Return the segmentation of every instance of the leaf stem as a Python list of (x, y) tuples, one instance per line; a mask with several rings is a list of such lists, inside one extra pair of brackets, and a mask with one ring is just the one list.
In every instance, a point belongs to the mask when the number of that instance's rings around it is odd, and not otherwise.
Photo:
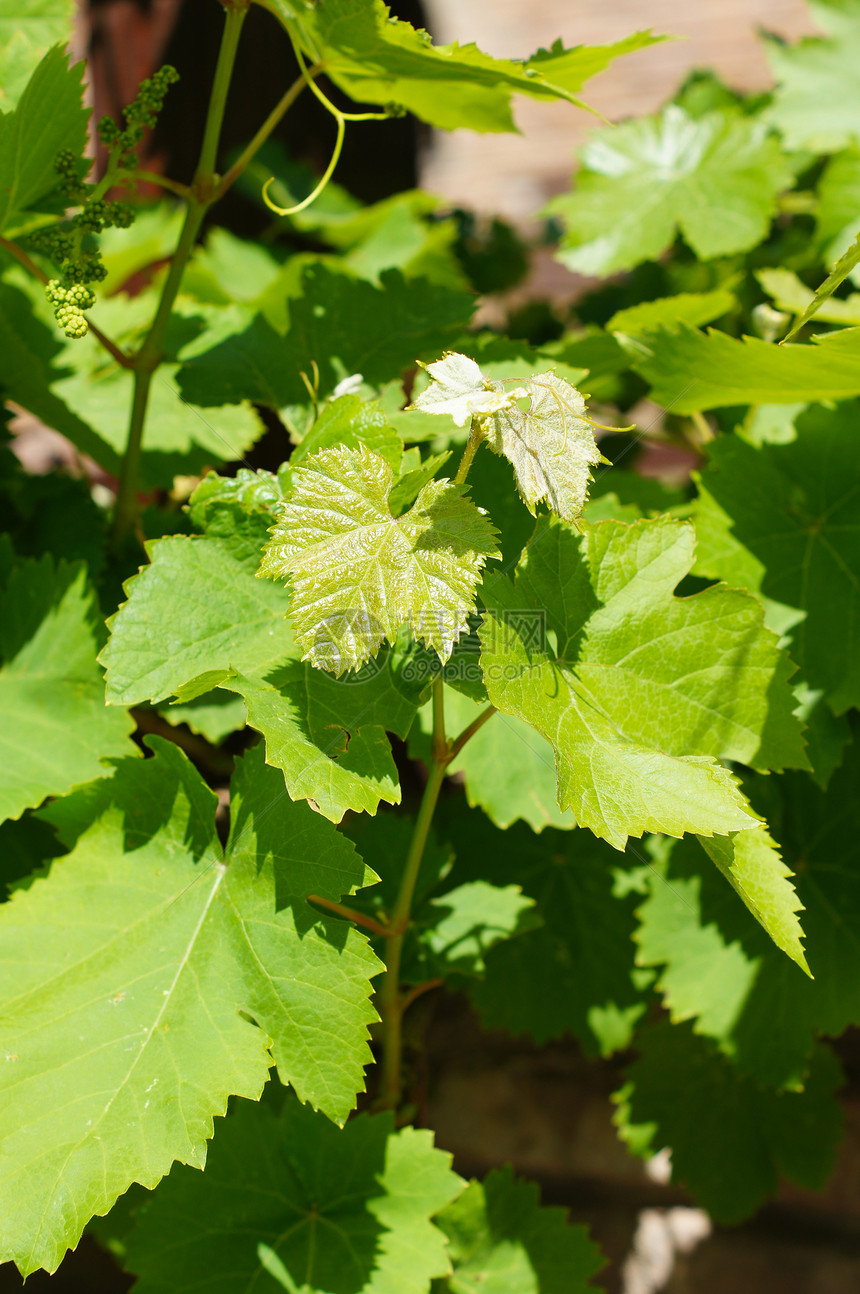
[(434, 978), (414, 986), (409, 992), (403, 995), (401, 1006), (401, 1012), (405, 1013), (408, 1007), (412, 1005), (414, 1001), (428, 991), (444, 985), (444, 980), (441, 978)]
[(452, 743), (450, 747), (450, 761), (453, 761), (467, 743), (497, 711), (495, 706), (490, 704), (468, 725)]
[(368, 929), (375, 934), (385, 936), (389, 934), (389, 929), (368, 915), (338, 902), (330, 900), (316, 894), (307, 895), (309, 902), (313, 903), (354, 922)]
[(466, 479), (477, 451), (483, 439), (483, 426), (477, 418), (473, 416), (469, 438), (453, 481), (457, 484), (462, 484)]
[(382, 1075), (377, 1108), (396, 1109), (401, 1097), (402, 1039), (402, 1021), (404, 1002), (400, 994), (400, 969), (404, 936), (409, 924), (414, 891), (429, 831), (450, 756), (444, 729), (443, 685), (440, 678), (434, 682), (433, 706), (434, 724), (431, 761), (427, 780), (406, 859), (397, 898), (391, 915), (385, 949), (386, 971), (379, 997), (379, 1008), (383, 1023)]
[(133, 171), (121, 170), (117, 172), (116, 183), (121, 184), (133, 184), (138, 181), (144, 181), (160, 187), (172, 193), (186, 202), (192, 198), (192, 192), (190, 186), (171, 179), (158, 173), (136, 167)]

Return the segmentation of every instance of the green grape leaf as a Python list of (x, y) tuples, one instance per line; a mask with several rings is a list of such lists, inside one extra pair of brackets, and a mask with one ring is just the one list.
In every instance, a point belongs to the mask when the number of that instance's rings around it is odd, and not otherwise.
[(319, 815), (290, 801), (256, 755), (237, 765), (232, 837), (222, 853), (215, 825), (216, 798), (176, 746), (150, 737), (154, 759), (118, 761), (114, 776), (58, 802), (44, 813), (72, 849), (49, 873), (0, 908), (0, 940), (5, 971), (1, 1029), (6, 1056), (0, 1194), (5, 1225), (5, 1254), (26, 1274), (40, 1266), (53, 1270), (92, 1214), (104, 1213), (134, 1180), (152, 1189), (176, 1159), (202, 1168), (215, 1114), (224, 1114), (229, 1094), (258, 1098), (272, 1064), (302, 1099), (342, 1122), (352, 1107), (369, 1058), (370, 979), (380, 968), (363, 935), (317, 915), (303, 898), (309, 880), (336, 891), (361, 884), (366, 873), (361, 860)]
[[(78, 63), (71, 67), (61, 45), (55, 45), (45, 55), (32, 73), (13, 111), (0, 114), (0, 233), (9, 226), (14, 216), (30, 208), (57, 187), (58, 177), (54, 165), (58, 152), (67, 149), (80, 156), (85, 148), (88, 114), (82, 102), (84, 63)], [(17, 44), (13, 41), (8, 50), (14, 61)], [(15, 18), (20, 26), (20, 9)]]
[[(147, 268), (170, 258), (174, 253), (181, 232), (184, 211), (180, 204), (164, 200), (149, 208), (138, 207), (132, 233), (117, 227), (106, 228), (99, 234), (99, 249), (107, 274), (99, 289), (100, 296), (108, 296), (122, 288), (132, 276)], [(190, 266), (183, 277), (183, 291), (194, 295), (189, 285)], [(217, 228), (213, 233), (227, 233)]]
[(145, 700), (162, 701), (199, 676), (220, 671), (223, 679), (232, 669), (246, 673), (262, 671), (295, 651), (285, 616), (290, 598), (283, 588), (255, 580), (254, 574), (273, 514), (266, 506), (247, 513), (240, 504), (209, 497), (211, 476), (199, 487), (207, 493), (192, 507), (203, 522), (207, 503), (212, 512), (205, 535), (174, 535), (155, 540), (148, 545), (149, 563), (126, 583), (127, 600), (107, 624), (112, 633), (100, 659), (106, 668), (107, 699), (110, 704), (136, 705)]
[(667, 1145), (672, 1151), (672, 1180), (685, 1183), (698, 1201), (719, 1223), (736, 1223), (748, 1216), (776, 1189), (780, 1174), (811, 1190), (821, 1190), (832, 1168), (842, 1126), (842, 1114), (834, 1093), (843, 1080), (836, 1056), (822, 1046), (816, 1050), (804, 1091), (776, 1093), (738, 1074), (727, 1060), (685, 1026), (661, 1024), (648, 1030), (641, 1039), (641, 1057), (628, 1069), (629, 1085), (618, 1094), (620, 1108), (616, 1117), (623, 1138), (638, 1147), (638, 1153), (652, 1154)]
[(102, 760), (131, 753), (129, 737), (134, 725), (126, 711), (105, 709), (103, 676), (95, 659), (103, 634), (96, 597), (83, 562), (67, 563), (46, 556), (38, 560), (23, 560), (14, 567), (0, 596), (0, 730), (0, 819), (19, 816), (25, 808), (37, 806), (47, 795), (63, 795), (77, 785), (108, 774)]
[(765, 49), (777, 87), (768, 116), (783, 134), (786, 149), (792, 151), (833, 152), (860, 139), (860, 94), (857, 87), (854, 63), (857, 39), (860, 35), (860, 12), (854, 4), (838, 0), (816, 0), (811, 4), (817, 24), (830, 34), (824, 37), (805, 37), (793, 45), (774, 39), (766, 39)]
[(258, 745), (237, 762), (231, 782), (230, 831), (226, 852), (233, 861), (240, 856), (254, 860), (258, 871), (271, 867), (274, 877), (276, 906), (278, 910), (312, 893), (336, 901), (378, 881), (376, 873), (362, 862), (350, 840), (334, 830), (304, 804), (295, 804), (285, 796), (280, 775), (264, 763), (262, 747)]
[(785, 341), (799, 330), (813, 313), (819, 320), (849, 325), (860, 325), (860, 293), (855, 293), (846, 298), (824, 297), (816, 304), (817, 294), (810, 289), (790, 270), (783, 268), (771, 268), (756, 271), (756, 277), (763, 288), (773, 299), (777, 309), (799, 317)]
[(450, 1168), (450, 1156), (434, 1147), (431, 1131), (406, 1127), (395, 1130), (391, 1114), (361, 1115), (340, 1129), (289, 1097), (279, 1113), (241, 1101), (218, 1128), (204, 1175), (179, 1166), (140, 1212), (127, 1242), (127, 1265), (138, 1277), (138, 1294), (178, 1294), (192, 1285), (201, 1292), (252, 1287), (265, 1294), (285, 1289), (295, 1294), (426, 1294), (431, 1279), (451, 1271), (443, 1232), (430, 1220), (462, 1191), (464, 1183)]
[(603, 1265), (604, 1260), (583, 1226), (569, 1226), (564, 1208), (541, 1207), (537, 1185), (515, 1177), (510, 1165), (489, 1173), (482, 1183), (474, 1179), (460, 1197), (439, 1214), (435, 1222), (448, 1238), (450, 1256), (454, 1269), (444, 1288), (452, 1294), (587, 1294), (594, 1289), (589, 1280)]
[(705, 260), (751, 249), (764, 239), (775, 211), (777, 195), (793, 181), (782, 159), (777, 139), (769, 135), (763, 122), (731, 112), (717, 111), (696, 119), (672, 103), (657, 117), (643, 118), (595, 135), (581, 152), (582, 163), (573, 193), (554, 198), (545, 211), (561, 220), (566, 230), (557, 256), (569, 269), (586, 274), (610, 274), (658, 257), (670, 247), (679, 231), (700, 260)]
[[(451, 774), (461, 772), (470, 806), (482, 808), (494, 824), (503, 829), (522, 818), (537, 833), (546, 827), (573, 828), (576, 824), (573, 813), (558, 808), (554, 756), (551, 744), (526, 722), (510, 715), (497, 713), (472, 736), (449, 766)], [(456, 684), (445, 688), (446, 722), (453, 736), (463, 731), (486, 709), (486, 700), (475, 700), (455, 689)], [(430, 755), (430, 736), (432, 729), (432, 703), (427, 703), (419, 712), (419, 721), (409, 734), (409, 754), (427, 761)], [(468, 662), (479, 673), (479, 662)]]
[(375, 653), (384, 639), (393, 642), (401, 625), (409, 623), (414, 633), (446, 661), (475, 607), (476, 590), (486, 557), (497, 556), (494, 527), (465, 495), (465, 487), (444, 480), (427, 483), (408, 512), (394, 519), (388, 501), (394, 479), (390, 464), (369, 450), (337, 447), (323, 451), (291, 470), (288, 495), (264, 554), (260, 575), (292, 579), (291, 615), (304, 659), (336, 675), (359, 667)]
[(497, 886), (519, 885), (524, 896), (535, 901), (527, 919), (540, 918), (541, 926), (500, 942), (486, 952), (484, 978), (469, 984), (469, 993), (485, 1025), (518, 1034), (528, 1033), (541, 1043), (568, 1033), (575, 1034), (588, 1054), (608, 1054), (629, 1044), (635, 1023), (648, 1001), (634, 981), (634, 944), (636, 896), (619, 883), (624, 876), (616, 852), (583, 831), (562, 833), (548, 828), (539, 838), (520, 824), (502, 832), (492, 826), (480, 812), (443, 806), (440, 830), (458, 855), (448, 883), (489, 875)]
[(38, 0), (27, 5), (26, 10), (15, 0), (4, 0), (0, 5), (0, 112), (8, 112), (16, 106), (36, 65), (52, 45), (66, 42), (71, 34), (75, 5), (69, 0)]
[(238, 237), (223, 227), (215, 226), (209, 232), (203, 244), (198, 244), (193, 253), (183, 278), (183, 290), (201, 300), (221, 305), (229, 305), (235, 302), (255, 305), (277, 281), (282, 271), (282, 264), (264, 245)]
[(326, 449), (342, 444), (355, 450), (363, 445), (386, 460), (395, 473), (399, 473), (403, 450), (403, 441), (375, 404), (368, 404), (355, 394), (338, 396), (323, 408), (313, 425), (291, 454), (289, 462), (290, 468), (297, 466), (309, 457)]
[(790, 878), (792, 874), (781, 858), (778, 847), (763, 826), (750, 831), (735, 833), (725, 837), (701, 838), (701, 844), (708, 856), (739, 895), (748, 909), (778, 947), (809, 975), (809, 970), (802, 944), (803, 933), (797, 913), (802, 907)]
[(791, 652), (807, 685), (820, 692), (836, 714), (860, 703), (860, 640), (856, 626), (859, 609), (856, 571), (860, 570), (860, 543), (858, 539), (860, 471), (856, 465), (856, 406), (829, 411), (816, 406), (798, 417), (794, 442), (753, 447), (739, 437), (723, 437), (709, 447), (709, 462), (702, 474), (695, 519), (703, 553), (695, 566), (698, 573), (742, 584), (794, 613), (784, 631), (792, 637)]
[(104, 565), (107, 530), (106, 512), (93, 500), (90, 482), (84, 478), (76, 478), (57, 472), (35, 475), (25, 470), (17, 457), (10, 449), (0, 448), (0, 494), (4, 511), (4, 528), (16, 551), (20, 556), (37, 557), (49, 553), (57, 559), (86, 561), (92, 577), (100, 575)]
[(547, 81), (571, 91), (578, 91), (586, 81), (607, 67), (616, 57), (637, 51), (669, 38), (655, 35), (649, 30), (634, 33), (612, 44), (593, 46), (579, 46), (565, 48), (560, 38), (556, 40), (549, 49), (541, 48), (527, 61), (527, 67), (540, 73)]
[(574, 94), (586, 78), (608, 65), (615, 57), (659, 41), (647, 31), (610, 46), (565, 50), (560, 43), (523, 62), (490, 57), (473, 45), (433, 46), (428, 33), (392, 16), (384, 0), (327, 0), (326, 6), (297, 7), (284, 0), (262, 0), (297, 37), (310, 60), (324, 59), (328, 76), (358, 103), (398, 104), (433, 126), (443, 129), (467, 128), (478, 131), (515, 131), (510, 99), (517, 93), (541, 100), (566, 100), (583, 107)]
[[(269, 762), (283, 771), (290, 796), (311, 799), (325, 815), (338, 822), (346, 810), (375, 812), (380, 800), (399, 801), (399, 784), (385, 730), (406, 736), (421, 695), (393, 673), (393, 655), (382, 656), (364, 675), (351, 674), (339, 682), (301, 662), (287, 619), (291, 599), (284, 587), (254, 578), (280, 493), (274, 477), (247, 475), (230, 480), (209, 475), (191, 498), (192, 519), (206, 527), (205, 535), (165, 537), (149, 545), (150, 563), (125, 585), (128, 599), (110, 621), (111, 637), (103, 653), (109, 703), (133, 705), (146, 700), (159, 702), (175, 694), (185, 705), (219, 687), (240, 695), (247, 707), (248, 722), (265, 736)], [(180, 618), (173, 613), (177, 605), (184, 607)]]
[(652, 831), (711, 835), (746, 829), (754, 823), (729, 773), (714, 761), (718, 756), (759, 766), (806, 766), (788, 678), (794, 667), (779, 653), (775, 636), (763, 628), (761, 605), (745, 593), (716, 586), (690, 598), (674, 598), (672, 590), (693, 564), (693, 528), (664, 518), (627, 525), (606, 520), (592, 525), (582, 537), (557, 522), (541, 523), (521, 562), (515, 588), (499, 576), (487, 581), (482, 597), (489, 611), (480, 631), (485, 684), (495, 707), (533, 725), (555, 749), (559, 807), (572, 809), (575, 819), (622, 850), (627, 836)]
[(280, 410), (305, 409), (312, 403), (300, 373), (312, 379), (317, 364), (319, 399), (330, 395), (342, 380), (358, 373), (374, 389), (399, 376), (422, 355), (438, 353), (461, 333), (475, 308), (472, 294), (421, 281), (407, 281), (398, 270), (383, 271), (379, 287), (316, 258), (302, 266), (298, 283), (276, 323), (262, 314), (210, 347), (194, 350), (177, 377), (182, 397), (201, 406), (237, 403), (248, 398)]
[(533, 916), (534, 900), (523, 894), (518, 884), (499, 886), (479, 880), (465, 883), (431, 899), (425, 907), (416, 914), (421, 927), (420, 938), (429, 955), (431, 973), (447, 977), (452, 974), (480, 975), (486, 971), (485, 956), (490, 948), (537, 924)]
[(847, 714), (835, 715), (824, 699), (823, 690), (811, 688), (807, 683), (795, 683), (793, 690), (798, 703), (795, 713), (805, 726), (803, 736), (813, 778), (822, 789), (826, 789), (833, 772), (842, 763), (845, 748), (851, 739), (851, 727)]
[[(659, 986), (673, 1020), (694, 1020), (696, 1031), (714, 1040), (740, 1070), (772, 1086), (795, 1086), (803, 1082), (817, 1033), (835, 1036), (860, 1019), (860, 993), (852, 971), (860, 929), (860, 887), (853, 864), (859, 819), (853, 790), (858, 774), (858, 750), (852, 746), (825, 793), (804, 776), (787, 774), (767, 793), (776, 801), (767, 805), (785, 860), (796, 869), (794, 883), (803, 912), (806, 951), (815, 981), (803, 976), (741, 910), (734, 895), (692, 842), (676, 845), (648, 877), (649, 896), (639, 909), (638, 960), (643, 966), (661, 967)], [(787, 892), (781, 903), (790, 923), (791, 900)]]
[[(337, 186), (330, 184), (308, 209), (286, 219), (302, 230), (312, 230), (321, 241), (342, 251), (342, 264), (363, 278), (378, 285), (383, 270), (397, 268), (409, 279), (419, 278), (454, 289), (468, 289), (469, 280), (460, 263), (458, 252), (458, 224), (453, 216), (442, 214), (443, 200), (422, 190), (409, 190), (363, 207), (347, 196), (324, 210), (325, 200)], [(311, 191), (315, 182), (309, 171), (299, 184), (279, 184), (278, 177), (291, 169), (285, 159), (273, 156), (271, 168), (263, 171), (257, 185), (274, 171), (276, 179), (269, 189), (270, 195), (279, 206), (293, 205)]]
[(684, 293), (643, 302), (617, 311), (606, 324), (607, 331), (631, 334), (650, 331), (662, 325), (669, 326), (681, 322), (693, 327), (699, 327), (721, 317), (736, 307), (737, 299), (727, 288), (720, 288), (713, 291), (704, 293)]
[(393, 486), (389, 498), (389, 504), (393, 515), (397, 517), (415, 502), (421, 491), (435, 476), (451, 457), (450, 450), (431, 455), (417, 466), (404, 472)]
[(400, 801), (399, 781), (385, 729), (397, 729), (397, 715), (410, 710), (409, 702), (399, 694), (384, 663), (380, 674), (356, 685), (349, 675), (338, 681), (295, 658), (256, 676), (230, 674), (222, 686), (241, 695), (247, 708), (249, 724), (264, 736), (267, 762), (282, 771), (289, 794), (295, 799), (308, 799), (320, 813), (338, 823), (347, 811), (375, 813), (381, 800), (394, 804)]
[(6, 901), (6, 891), (17, 887), (18, 883), (31, 876), (49, 860), (65, 852), (50, 825), (42, 821), (29, 811), (16, 820), (8, 819), (0, 823), (0, 901)]
[(244, 728), (247, 723), (247, 709), (241, 697), (230, 695), (222, 691), (204, 692), (185, 702), (176, 702), (159, 707), (159, 712), (165, 720), (173, 726), (185, 723), (192, 732), (202, 736), (213, 745), (218, 745), (230, 734)]
[[(844, 252), (860, 231), (860, 148), (850, 148), (839, 153), (829, 160), (818, 186), (817, 236), (824, 249), (826, 264), (833, 265)], [(850, 276), (857, 282), (857, 270)]]
[(815, 345), (774, 345), (753, 337), (736, 338), (712, 329), (706, 335), (682, 325), (673, 330), (663, 328), (636, 339), (631, 358), (632, 367), (652, 385), (651, 397), (673, 413), (685, 413), (734, 405), (777, 404), (848, 399), (860, 393), (860, 328), (852, 328), (814, 338)]

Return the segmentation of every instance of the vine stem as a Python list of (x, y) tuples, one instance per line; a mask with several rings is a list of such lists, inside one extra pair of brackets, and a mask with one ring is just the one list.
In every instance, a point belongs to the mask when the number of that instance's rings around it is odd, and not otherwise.
[(400, 970), (404, 937), (408, 927), (416, 882), (431, 824), (450, 757), (444, 726), (444, 694), (441, 678), (433, 684), (433, 708), (434, 718), (431, 761), (426, 784), (405, 863), (398, 893), (389, 923), (390, 932), (385, 945), (386, 970), (379, 997), (379, 1008), (383, 1023), (382, 1075), (377, 1107), (383, 1109), (397, 1109), (401, 1096), (402, 1042), (402, 1021), (405, 1003), (400, 994)]
[(187, 263), (208, 208), (214, 199), (216, 179), (215, 165), (228, 92), (247, 6), (242, 3), (226, 8), (225, 23), (208, 108), (202, 145), (181, 234), (164, 283), (156, 313), (143, 344), (129, 364), (135, 370), (134, 390), (127, 442), (121, 469), (113, 523), (113, 539), (115, 544), (122, 540), (135, 521), (143, 435), (153, 374), (163, 359), (165, 339), (173, 307)]
[[(212, 199), (217, 200), (221, 198), (246, 168), (257, 152), (298, 97), (307, 84), (305, 77), (301, 74), (285, 93), (250, 142), (230, 168), (219, 181)], [(307, 70), (308, 77), (312, 78), (320, 73), (321, 66), (315, 65)]]
[(478, 418), (473, 416), (469, 438), (464, 451), (454, 479), (455, 484), (462, 484), (466, 479), (472, 463), (483, 438), (483, 428)]

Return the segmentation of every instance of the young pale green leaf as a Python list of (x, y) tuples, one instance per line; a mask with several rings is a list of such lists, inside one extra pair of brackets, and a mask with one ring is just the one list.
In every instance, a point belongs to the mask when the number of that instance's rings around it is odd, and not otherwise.
[(589, 1238), (585, 1227), (569, 1225), (565, 1209), (540, 1205), (537, 1185), (515, 1177), (510, 1165), (490, 1173), (483, 1182), (473, 1180), (459, 1198), (443, 1210), (435, 1221), (448, 1238), (450, 1255), (454, 1270), (443, 1287), (452, 1294), (587, 1294), (594, 1289), (589, 1280), (603, 1265), (602, 1255)]
[(546, 211), (562, 220), (566, 230), (558, 257), (569, 268), (585, 274), (610, 274), (658, 257), (670, 247), (679, 231), (701, 260), (751, 249), (765, 237), (775, 211), (777, 195), (793, 181), (781, 157), (779, 145), (762, 122), (721, 110), (696, 119), (672, 103), (657, 117), (640, 119), (594, 136), (582, 151), (582, 164), (573, 193), (553, 198)]
[(215, 1114), (223, 1114), (231, 1093), (258, 1098), (272, 1063), (303, 1099), (340, 1121), (350, 1112), (368, 1059), (367, 1026), (374, 1019), (369, 980), (380, 968), (363, 935), (320, 917), (304, 900), (309, 882), (333, 893), (362, 884), (367, 874), (361, 860), (320, 816), (285, 796), (279, 775), (267, 772), (257, 754), (239, 762), (234, 783), (237, 813), (225, 856), (214, 827), (216, 798), (176, 746), (152, 737), (153, 759), (119, 761), (114, 775), (44, 811), (73, 851), (0, 909), (0, 954), (3, 962), (2, 1045), (7, 1058), (1, 1100), (0, 1202), (4, 1219), (3, 1253), (26, 1274), (42, 1265), (52, 1271), (93, 1214), (103, 1214), (134, 1180), (152, 1189), (176, 1159), (202, 1168)]
[(296, 5), (284, 0), (262, 0), (297, 38), (310, 61), (324, 60), (328, 74), (338, 87), (360, 103), (398, 104), (433, 126), (443, 129), (467, 128), (478, 131), (515, 131), (510, 99), (517, 93), (541, 100), (566, 100), (583, 107), (574, 93), (587, 77), (607, 66), (616, 57), (660, 40), (646, 31), (610, 46), (564, 50), (559, 42), (550, 51), (542, 50), (525, 62), (493, 58), (473, 45), (434, 46), (428, 33), (392, 16), (384, 0), (327, 0), (326, 5)]
[(459, 427), (474, 416), (492, 450), (512, 462), (520, 494), (533, 516), (538, 503), (544, 501), (558, 515), (572, 522), (582, 513), (593, 466), (606, 461), (597, 449), (592, 426), (586, 415), (584, 398), (576, 388), (552, 372), (534, 374), (514, 389), (486, 376), (478, 364), (467, 356), (453, 352), (427, 367), (432, 379), (430, 385), (415, 398), (411, 407), (422, 412), (450, 416)]
[(94, 590), (88, 585), (85, 563), (57, 563), (49, 556), (22, 561), (13, 568), (0, 598), (0, 819), (19, 816), (25, 808), (37, 806), (47, 795), (63, 795), (73, 787), (108, 773), (102, 760), (132, 753), (129, 737), (134, 725), (126, 711), (105, 709), (103, 678), (95, 657), (104, 635)]
[(466, 496), (465, 487), (443, 480), (426, 484), (410, 511), (394, 519), (388, 501), (394, 479), (390, 464), (369, 450), (337, 447), (319, 453), (291, 472), (287, 497), (264, 554), (259, 575), (292, 579), (291, 615), (304, 660), (337, 675), (362, 666), (387, 638), (391, 643), (404, 623), (445, 661), (475, 608), (476, 590), (486, 558), (498, 555), (493, 526)]
[(860, 140), (860, 100), (855, 73), (856, 42), (860, 36), (860, 10), (854, 0), (814, 0), (810, 7), (814, 10), (816, 24), (829, 33), (824, 37), (805, 37), (793, 46), (777, 39), (766, 39), (765, 49), (777, 86), (768, 116), (783, 134), (786, 148), (791, 151), (833, 152)]
[(719, 1223), (736, 1223), (748, 1216), (776, 1189), (781, 1173), (808, 1189), (821, 1190), (832, 1168), (842, 1128), (842, 1114), (834, 1093), (843, 1083), (840, 1065), (831, 1051), (821, 1045), (815, 1050), (807, 1083), (800, 1092), (776, 1092), (736, 1073), (730, 1062), (684, 1026), (660, 1024), (644, 1033), (639, 1044), (643, 1053), (628, 1070), (629, 1084), (616, 1096), (620, 1107), (615, 1118), (624, 1139), (637, 1146), (637, 1153), (650, 1155), (664, 1147), (672, 1148), (672, 1181), (685, 1183), (698, 1201)]
[(548, 828), (539, 838), (520, 824), (502, 832), (492, 826), (482, 814), (455, 804), (443, 807), (440, 830), (457, 855), (449, 883), (490, 874), (496, 886), (518, 885), (535, 906), (524, 917), (543, 924), (498, 943), (485, 954), (484, 977), (469, 984), (469, 994), (487, 1027), (533, 1036), (540, 1044), (572, 1032), (588, 1053), (607, 1055), (630, 1044), (635, 1022), (645, 1009), (649, 997), (634, 981), (635, 895), (619, 883), (624, 874), (617, 853), (584, 831), (562, 833)]
[(55, 45), (47, 53), (32, 73), (13, 111), (0, 114), (0, 232), (7, 228), (17, 214), (31, 207), (57, 186), (58, 178), (54, 165), (58, 152), (68, 149), (81, 156), (85, 147), (88, 115), (82, 100), (84, 63), (78, 63), (71, 67), (61, 45)]
[(450, 416), (458, 426), (465, 426), (474, 414), (482, 420), (488, 415), (510, 407), (517, 398), (527, 394), (522, 388), (507, 390), (487, 379), (476, 362), (465, 355), (455, 352), (449, 352), (440, 360), (424, 366), (433, 380), (415, 399), (411, 408), (424, 412)]
[(127, 600), (110, 622), (111, 638), (104, 652), (109, 703), (135, 704), (178, 696), (185, 705), (221, 686), (245, 699), (249, 723), (265, 736), (269, 762), (282, 770), (290, 796), (310, 799), (328, 817), (338, 822), (347, 810), (375, 812), (381, 799), (399, 801), (399, 784), (385, 730), (406, 735), (421, 694), (395, 677), (388, 655), (364, 676), (349, 675), (339, 682), (299, 661), (299, 652), (285, 616), (291, 603), (285, 588), (254, 579), (280, 490), (274, 477), (246, 474), (229, 480), (213, 476), (206, 477), (191, 500), (192, 519), (207, 528), (204, 535), (167, 537), (150, 544), (150, 563), (126, 584)]
[(652, 385), (651, 398), (675, 414), (743, 404), (782, 404), (849, 399), (860, 394), (860, 328), (852, 328), (814, 338), (815, 345), (774, 345), (753, 337), (736, 338), (712, 329), (706, 335), (682, 325), (675, 329), (660, 328), (631, 344), (631, 366)]
[(0, 111), (7, 112), (16, 106), (36, 65), (52, 45), (65, 43), (71, 36), (74, 11), (72, 0), (35, 0), (24, 7), (16, 0), (1, 0), (0, 5)]
[(800, 902), (814, 981), (800, 974), (756, 925), (749, 923), (729, 888), (692, 843), (678, 844), (646, 878), (649, 896), (639, 909), (638, 960), (644, 966), (661, 966), (659, 986), (673, 1020), (694, 1020), (696, 1031), (713, 1039), (741, 1071), (768, 1085), (797, 1087), (804, 1079), (817, 1033), (837, 1035), (860, 1018), (860, 996), (851, 969), (860, 923), (860, 888), (853, 866), (858, 818), (852, 789), (858, 774), (858, 753), (853, 747), (826, 794), (797, 774), (781, 780), (768, 810), (778, 823), (783, 854), (796, 865), (797, 901), (786, 891), (772, 910), (791, 928), (793, 903)]
[(579, 516), (586, 501), (592, 466), (607, 461), (597, 447), (591, 422), (587, 418), (584, 398), (577, 389), (552, 372), (528, 378), (524, 388), (529, 407), (522, 409), (515, 403), (490, 414), (484, 423), (487, 442), (491, 449), (511, 462), (521, 498), (534, 516), (538, 502), (545, 502), (551, 510), (566, 521), (574, 522)]
[(677, 598), (671, 592), (693, 563), (693, 528), (664, 519), (626, 525), (610, 521), (595, 523), (582, 537), (557, 522), (540, 524), (519, 568), (515, 589), (499, 576), (488, 582), (482, 597), (489, 611), (480, 632), (484, 675), (489, 697), (499, 710), (530, 722), (555, 749), (559, 807), (572, 809), (575, 820), (622, 849), (627, 836), (646, 832), (718, 834), (749, 828), (754, 822), (729, 772), (715, 762), (717, 756), (761, 767), (807, 766), (788, 680), (794, 666), (778, 651), (776, 637), (763, 627), (760, 603), (741, 591), (713, 587), (691, 598)]
[(860, 637), (857, 630), (860, 508), (860, 476), (856, 452), (856, 405), (848, 405), (833, 411), (813, 407), (797, 419), (794, 442), (753, 447), (739, 437), (721, 438), (710, 447), (708, 464), (700, 479), (700, 495), (694, 515), (702, 553), (695, 570), (701, 574), (745, 585), (793, 612), (784, 631), (791, 635), (791, 656), (798, 664), (805, 683), (822, 694), (836, 714), (860, 703)]
[(180, 1294), (192, 1286), (203, 1294), (239, 1289), (310, 1294), (426, 1294), (431, 1280), (450, 1271), (444, 1234), (430, 1219), (457, 1196), (465, 1183), (450, 1169), (450, 1156), (434, 1147), (431, 1131), (405, 1127), (395, 1131), (391, 1114), (360, 1115), (341, 1129), (289, 1098), (278, 1116), (265, 1107), (241, 1102), (218, 1128), (204, 1174), (178, 1167), (141, 1211), (127, 1245), (127, 1265), (138, 1277), (138, 1294)]

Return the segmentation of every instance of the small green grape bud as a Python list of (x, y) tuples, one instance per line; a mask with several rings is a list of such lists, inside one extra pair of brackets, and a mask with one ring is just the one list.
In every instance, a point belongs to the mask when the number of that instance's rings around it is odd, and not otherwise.
[(66, 300), (72, 305), (81, 310), (91, 309), (95, 305), (96, 299), (95, 295), (89, 287), (81, 284), (76, 284), (69, 288), (66, 293)]
[(79, 339), (85, 336), (88, 331), (88, 324), (84, 316), (77, 311), (76, 314), (63, 325), (63, 330), (66, 336), (72, 339)]
[(105, 224), (124, 229), (129, 227), (133, 224), (136, 213), (130, 205), (117, 201), (106, 203)]

